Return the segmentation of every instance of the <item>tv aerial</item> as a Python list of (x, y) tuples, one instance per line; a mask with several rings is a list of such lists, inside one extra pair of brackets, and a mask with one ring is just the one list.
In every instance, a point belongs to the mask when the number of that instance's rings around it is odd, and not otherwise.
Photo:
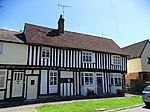
[(71, 8), (71, 6), (64, 5), (58, 4), (58, 7), (62, 7), (63, 9), (63, 15), (62, 15), (64, 18), (64, 12), (65, 8)]

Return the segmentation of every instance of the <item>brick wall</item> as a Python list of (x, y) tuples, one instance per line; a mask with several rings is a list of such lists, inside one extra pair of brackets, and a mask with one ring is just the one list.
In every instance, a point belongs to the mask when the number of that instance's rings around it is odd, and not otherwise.
[(125, 83), (129, 85), (130, 85), (131, 81), (131, 79), (139, 79), (139, 73), (135, 72), (137, 73), (130, 73), (125, 75), (125, 78), (126, 82)]

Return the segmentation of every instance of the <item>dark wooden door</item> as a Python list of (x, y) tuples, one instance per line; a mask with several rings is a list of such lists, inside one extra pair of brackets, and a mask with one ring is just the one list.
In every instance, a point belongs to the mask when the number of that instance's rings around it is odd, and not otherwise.
[(101, 95), (103, 92), (103, 84), (102, 77), (97, 77), (97, 91), (98, 95)]

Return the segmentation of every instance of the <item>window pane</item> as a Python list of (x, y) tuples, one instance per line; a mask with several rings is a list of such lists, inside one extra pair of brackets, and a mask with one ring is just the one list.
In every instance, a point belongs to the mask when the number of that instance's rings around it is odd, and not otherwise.
[(89, 85), (89, 78), (87, 77), (85, 77), (85, 85)]
[(58, 73), (54, 72), (54, 76), (57, 76), (57, 74)]
[(148, 64), (150, 64), (150, 57), (148, 57), (147, 60)]
[(50, 76), (53, 76), (53, 73), (51, 71)]
[(84, 78), (83, 76), (81, 80), (83, 81), (81, 82), (83, 86), (84, 84)]
[(121, 84), (121, 78), (118, 78), (118, 84)]
[(86, 59), (84, 55), (83, 57), (83, 61), (86, 61)]
[(115, 80), (115, 84), (118, 84), (117, 79), (116, 77)]
[(4, 78), (5, 80), (4, 76), (0, 76), (0, 87), (4, 87)]
[(46, 55), (46, 57), (49, 57), (49, 52), (47, 52)]
[(111, 84), (114, 85), (113, 78), (111, 78)]
[(93, 85), (93, 77), (90, 77), (90, 85)]
[(91, 56), (90, 56), (88, 60), (90, 63), (92, 61)]
[(50, 77), (50, 85), (53, 85), (53, 77)]
[(54, 81), (58, 80), (57, 79), (57, 77), (54, 77)]
[(57, 85), (57, 81), (54, 81), (54, 85)]
[(42, 57), (45, 57), (45, 51), (42, 52)]

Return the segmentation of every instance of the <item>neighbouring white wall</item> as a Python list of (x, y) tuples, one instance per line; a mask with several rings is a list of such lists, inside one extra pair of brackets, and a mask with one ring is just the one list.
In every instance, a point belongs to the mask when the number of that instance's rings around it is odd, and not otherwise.
[(27, 56), (28, 46), (23, 44), (9, 43), (4, 42), (3, 44), (2, 42), (3, 46), (3, 52), (4, 53), (0, 54), (0, 64), (19, 64), (26, 65), (27, 63)]

